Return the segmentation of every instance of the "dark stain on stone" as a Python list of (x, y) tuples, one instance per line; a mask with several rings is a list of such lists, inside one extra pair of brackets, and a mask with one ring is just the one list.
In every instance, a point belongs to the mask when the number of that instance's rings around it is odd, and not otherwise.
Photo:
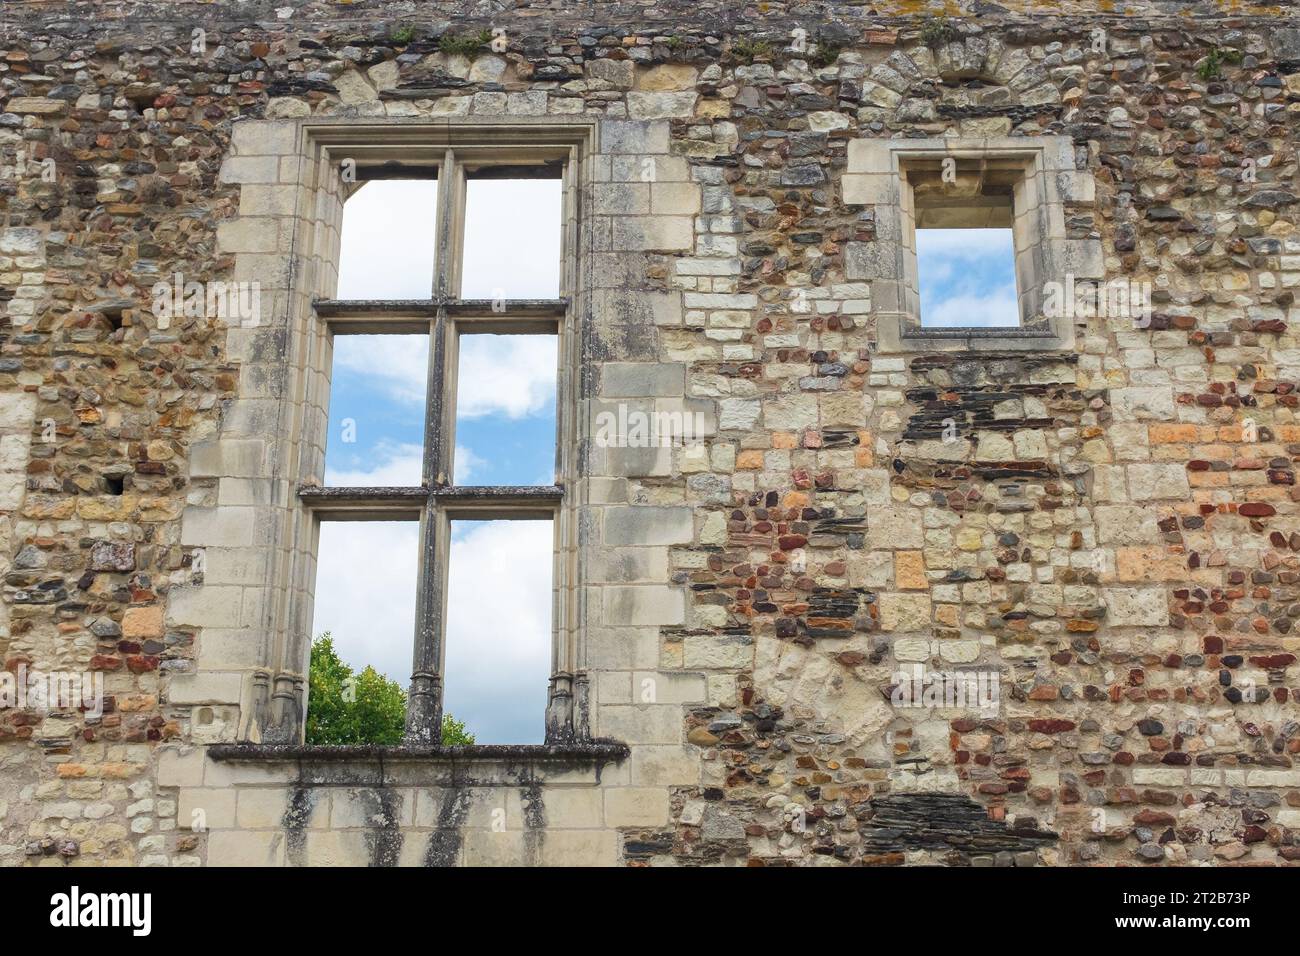
[(282, 816), (281, 825), (286, 835), (286, 853), (289, 866), (305, 866), (305, 830), (315, 808), (315, 790), (309, 787), (295, 786), (290, 793), (286, 808)]
[(540, 866), (541, 853), (545, 837), (546, 818), (542, 786), (530, 772), (520, 789), (520, 794), (525, 826), (524, 841), (524, 866)]
[(430, 836), (424, 857), (424, 865), (428, 867), (450, 867), (456, 865), (463, 840), (461, 829), (468, 814), (471, 799), (469, 789), (460, 780), (445, 790), (437, 819), (437, 828)]
[(352, 795), (360, 804), (368, 825), (365, 836), (370, 867), (392, 867), (397, 865), (404, 840), (399, 821), (402, 799), (400, 794), (387, 788), (375, 788), (352, 791)]
[[(1045, 369), (1055, 372), (1078, 361), (1076, 356), (991, 353), (976, 360), (948, 354), (917, 356), (909, 365), (918, 383), (904, 393), (915, 410), (907, 420), (902, 441), (947, 440), (950, 435), (974, 447), (981, 432), (1011, 433), (1022, 429), (1049, 430), (1064, 424), (1076, 425), (1086, 405), (1086, 395), (1068, 383), (1031, 383), (1034, 375)], [(1081, 466), (1073, 465), (1062, 468), (1043, 460), (980, 462), (929, 461), (911, 453), (893, 462), (903, 484), (939, 491), (961, 488), (973, 481), (1010, 482), (1076, 480)], [(1048, 411), (1046, 416), (1006, 415), (1004, 403), (1019, 402), (1031, 397)]]

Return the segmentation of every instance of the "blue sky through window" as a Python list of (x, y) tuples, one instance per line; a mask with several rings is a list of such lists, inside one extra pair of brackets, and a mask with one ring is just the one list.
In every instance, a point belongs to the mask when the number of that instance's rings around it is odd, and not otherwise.
[(455, 470), (457, 484), (516, 485), (554, 484), (555, 478), (557, 338), (552, 335), (475, 335), (460, 336), (460, 367), (458, 372)]
[(427, 335), (337, 335), (334, 340), (334, 360), (330, 399), (330, 415), (326, 451), (326, 485), (339, 486), (383, 485), (421, 485), (426, 383), (429, 339)]
[(1012, 231), (1008, 228), (922, 228), (916, 230), (921, 320), (922, 327), (1002, 327), (1019, 325)]

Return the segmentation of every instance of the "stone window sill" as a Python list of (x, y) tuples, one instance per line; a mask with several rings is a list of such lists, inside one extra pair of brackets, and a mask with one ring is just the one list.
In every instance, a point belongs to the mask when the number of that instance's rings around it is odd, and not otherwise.
[(925, 351), (957, 352), (1030, 351), (1040, 352), (1069, 350), (1073, 348), (1072, 329), (1059, 330), (1046, 323), (1038, 327), (923, 327), (914, 319), (882, 314), (878, 319), (878, 351), (885, 353), (901, 353)]
[(211, 745), (207, 749), (208, 757), (217, 761), (295, 762), (304, 761), (339, 762), (375, 760), (471, 762), (516, 761), (606, 762), (622, 760), (629, 755), (629, 747), (622, 742), (598, 738), (587, 742), (552, 745), (545, 744), (442, 746), (414, 745), (336, 745), (258, 744), (248, 743)]
[(232, 772), (249, 783), (306, 786), (395, 787), (498, 786), (515, 787), (547, 782), (571, 785), (598, 785), (605, 765), (623, 761), (630, 753), (628, 746), (616, 740), (600, 739), (552, 745), (482, 745), (460, 746), (218, 744), (206, 748), (209, 759), (232, 765)]

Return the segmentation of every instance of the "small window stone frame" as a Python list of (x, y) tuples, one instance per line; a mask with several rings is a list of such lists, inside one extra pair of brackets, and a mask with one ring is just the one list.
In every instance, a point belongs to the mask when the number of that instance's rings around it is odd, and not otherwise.
[[(1033, 351), (1073, 349), (1076, 329), (1070, 316), (1050, 316), (1042, 313), (1046, 283), (1065, 282), (1067, 273), (1079, 280), (1102, 280), (1104, 267), (1100, 239), (1068, 237), (1065, 221), (1065, 205), (1088, 206), (1094, 201), (1095, 183), (1090, 172), (1075, 169), (1073, 140), (1062, 136), (1033, 137), (889, 139), (858, 139), (849, 141), (847, 170), (841, 181), (844, 203), (874, 206), (876, 241), (849, 243), (846, 248), (846, 279), (871, 282), (878, 351), (888, 353), (923, 351)], [(1021, 171), (1012, 187), (1012, 222), (1020, 320), (1019, 327), (924, 327), (921, 322), (916, 244), (917, 209), (909, 172), (938, 168), (949, 156), (960, 163), (991, 163)], [(959, 200), (955, 202), (953, 225), (981, 225), (968, 217)]]

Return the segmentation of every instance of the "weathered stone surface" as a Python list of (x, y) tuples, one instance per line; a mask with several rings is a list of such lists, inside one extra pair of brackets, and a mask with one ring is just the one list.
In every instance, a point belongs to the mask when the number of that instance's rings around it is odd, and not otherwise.
[(1113, 588), (1105, 590), (1104, 597), (1109, 611), (1108, 622), (1117, 626), (1156, 626), (1167, 625), (1169, 620), (1166, 595), (1163, 590), (1152, 588)]
[[(1300, 862), (1300, 741), (1296, 652), (1300, 355), (1291, 333), (1300, 268), (1295, 180), (1300, 30), (1257, 7), (1202, 4), (1193, 17), (1145, 0), (1109, 12), (1099, 47), (1092, 7), (1007, 0), (967, 17), (895, 3), (766, 4), (762, 18), (726, 0), (663, 0), (652, 9), (524, 2), (474, 11), (430, 1), (408, 25), (376, 3), (305, 2), (267, 12), (220, 0), (197, 12), (123, 0), (106, 19), (83, 2), (8, 5), (0, 98), (0, 319), (0, 646), (5, 664), (105, 677), (104, 711), (0, 709), (0, 865), (476, 865), (632, 864), (1256, 865)], [(348, 178), (317, 162), (327, 127), (331, 162), (349, 157), (348, 129), (379, 146), (391, 124), (421, 160), (441, 161), (447, 136), (479, 161), (475, 129), (505, 147), (513, 130), (589, 128), (564, 216), (571, 248), (559, 403), (563, 497), (554, 624), (562, 673), (536, 675), (531, 696), (553, 679), (552, 734), (567, 750), (303, 751), (271, 760), (213, 748), (299, 735), (314, 537), (299, 504), (323, 478), (328, 419), (345, 405), (311, 301), (332, 286)], [(1019, 196), (1020, 234), (1048, 236), (1021, 254), (1019, 279), (1136, 283), (1150, 310), (1069, 315), (1069, 346), (1013, 331), (902, 341), (890, 321), (914, 309), (910, 227), (900, 207), (935, 186), (925, 216), (971, 223), (952, 195)], [(1045, 172), (1031, 187), (994, 162), (945, 186), (897, 176), (889, 147), (960, 142), (998, 151), (1032, 144)], [(181, 309), (163, 319), (150, 285), (258, 280), (261, 314), (247, 320)], [(595, 415), (617, 408), (700, 421), (689, 442), (601, 444)], [(511, 554), (474, 580), (475, 621), (496, 613), (540, 571)], [(404, 595), (387, 594), (398, 547), (354, 584), (379, 633)], [(376, 387), (422, 382), (424, 361), (373, 370)], [(999, 690), (990, 702), (944, 698), (967, 678)], [(208, 51), (187, 55), (191, 22), (209, 24)], [(939, 694), (915, 701), (898, 692), (915, 675)], [(796, 22), (814, 49), (790, 44)], [(512, 386), (535, 370), (505, 367)]]
[(630, 92), (628, 96), (628, 113), (634, 119), (644, 120), (689, 117), (693, 112), (698, 96), (692, 92)]
[(901, 632), (925, 630), (930, 626), (931, 601), (929, 595), (911, 594), (886, 594), (881, 596), (879, 601), (881, 625), (884, 630)]
[(134, 570), (136, 565), (134, 545), (129, 543), (104, 541), (96, 543), (91, 549), (91, 569), (97, 571), (125, 572)]

